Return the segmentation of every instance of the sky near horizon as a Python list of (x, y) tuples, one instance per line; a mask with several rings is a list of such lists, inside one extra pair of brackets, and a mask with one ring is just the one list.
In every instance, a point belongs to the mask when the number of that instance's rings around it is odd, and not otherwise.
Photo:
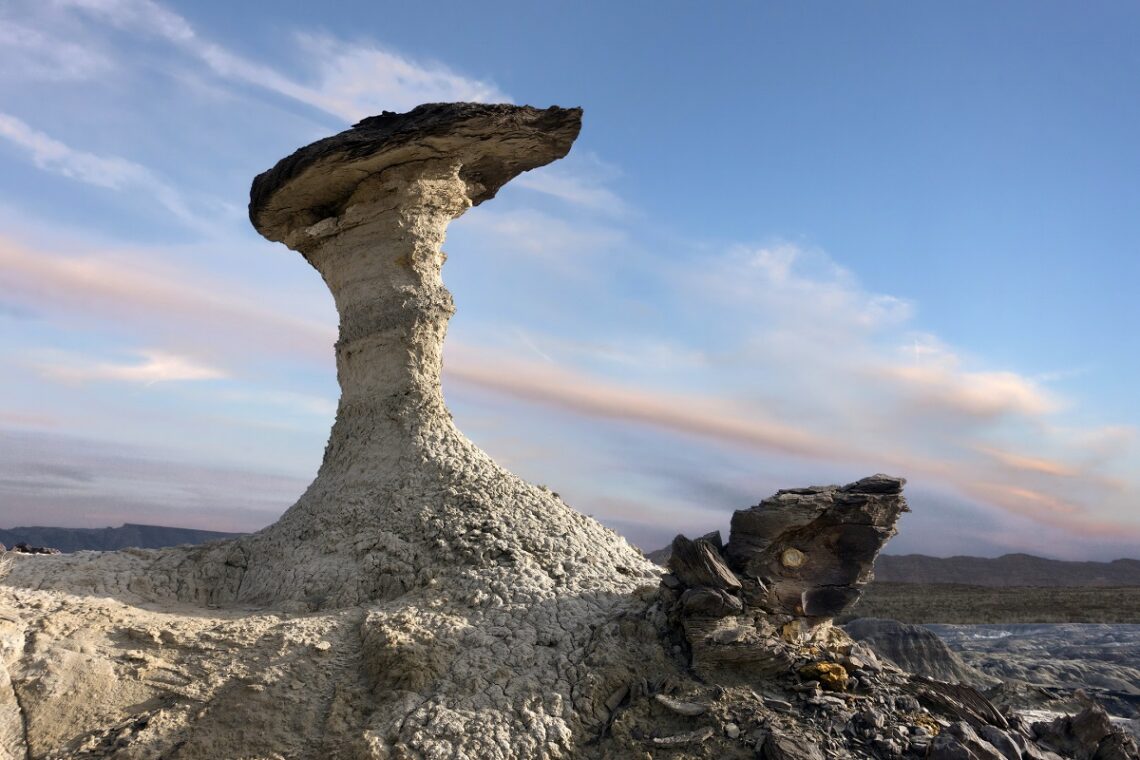
[(374, 113), (453, 99), (584, 107), (584, 130), (567, 159), (523, 175), (449, 228), (444, 279), (458, 304), (445, 350), (444, 392), (461, 429), (504, 464), (651, 550), (677, 534), (727, 528), (729, 515), (783, 487), (852, 480), (878, 470), (907, 477), (911, 509), (887, 551), (991, 556), (1012, 551), (1097, 560), (1140, 555), (1140, 338), (1140, 140), (1140, 5), (1133, 3), (720, 3), (272, 3), (154, 2), (147, 0), (0, 0), (0, 525), (104, 526), (132, 522), (255, 531), (285, 511), (315, 474), (336, 408), (335, 311), (319, 276), (296, 254), (259, 238), (245, 218), (250, 179), (296, 149)]

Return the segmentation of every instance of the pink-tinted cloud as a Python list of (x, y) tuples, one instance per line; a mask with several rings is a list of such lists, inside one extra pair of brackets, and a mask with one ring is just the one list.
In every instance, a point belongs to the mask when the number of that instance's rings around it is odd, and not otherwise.
[(1012, 372), (965, 372), (941, 366), (911, 366), (898, 365), (881, 367), (883, 378), (898, 385), (901, 391), (911, 397), (917, 404), (942, 409), (957, 414), (990, 418), (1008, 414), (1017, 414), (1038, 418), (1057, 410), (1057, 404), (1041, 389), (1027, 379)]
[[(550, 363), (450, 346), (445, 374), (448, 380), (496, 392), (511, 398), (608, 420), (622, 420), (708, 440), (731, 447), (744, 446), (772, 454), (836, 462), (856, 463), (906, 476), (932, 478), (1006, 511), (1087, 536), (1102, 535), (1114, 524), (1124, 536), (1140, 536), (1140, 526), (1110, 517), (1119, 507), (1103, 513), (1105, 490), (1119, 492), (1122, 484), (1062, 463), (976, 445), (957, 458), (928, 455), (921, 447), (909, 448), (906, 440), (869, 450), (861, 446), (859, 436), (837, 426), (830, 435), (809, 421), (798, 427), (774, 418), (753, 404), (727, 398), (631, 388)], [(1066, 476), (1076, 488), (1076, 498), (1040, 491), (1027, 476)], [(995, 464), (1001, 482), (982, 481)], [(1113, 494), (1115, 500), (1129, 497), (1128, 490)]]
[(64, 421), (59, 418), (51, 415), (31, 414), (25, 412), (8, 410), (0, 410), (0, 427), (7, 427), (19, 429), (25, 428), (40, 429), (61, 427)]
[(251, 352), (304, 357), (324, 362), (331, 360), (336, 328), (330, 325), (300, 319), (258, 305), (259, 297), (246, 289), (179, 270), (163, 270), (139, 257), (119, 254), (88, 254), (80, 256), (63, 256), (47, 251), (31, 249), (0, 236), (0, 299), (68, 325), (87, 324), (93, 319), (134, 330), (162, 329), (175, 333), (182, 341), (237, 356)]
[(445, 375), (460, 382), (504, 393), (512, 397), (606, 419), (616, 419), (651, 425), (686, 434), (708, 437), (725, 443), (742, 444), (799, 456), (818, 458), (841, 455), (841, 450), (834, 443), (796, 428), (766, 419), (758, 409), (746, 414), (728, 402), (692, 394), (668, 394), (645, 389), (628, 388), (587, 376), (566, 368), (500, 356), (491, 361), (458, 347), (451, 347)]
[(141, 351), (139, 360), (128, 362), (93, 361), (82, 357), (57, 357), (55, 361), (36, 364), (37, 369), (47, 377), (71, 383), (82, 383), (92, 381), (116, 381), (149, 385), (162, 382), (208, 380), (221, 379), (228, 376), (225, 371), (196, 361), (188, 357), (176, 355), (161, 351)]
[(980, 445), (974, 447), (976, 451), (988, 457), (1009, 468), (1059, 477), (1070, 478), (1079, 476), (1080, 472), (1076, 467), (1058, 461), (1037, 457), (1027, 456), (986, 446)]
[(960, 485), (963, 491), (990, 504), (994, 504), (1011, 513), (1029, 518), (1036, 522), (1080, 536), (1125, 541), (1140, 542), (1140, 525), (1119, 519), (1107, 519), (1091, 510), (1089, 504), (1083, 504), (1033, 489), (1009, 484), (971, 481)]

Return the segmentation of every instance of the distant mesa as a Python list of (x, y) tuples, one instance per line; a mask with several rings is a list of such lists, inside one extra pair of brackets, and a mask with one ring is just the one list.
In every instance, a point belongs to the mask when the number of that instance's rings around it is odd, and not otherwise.
[(151, 525), (125, 523), (118, 527), (94, 528), (72, 528), (36, 526), (0, 529), (0, 544), (16, 549), (20, 544), (29, 547), (49, 547), (63, 553), (71, 553), (81, 551), (115, 551), (127, 548), (157, 549), (183, 545), (195, 545), (217, 540), (232, 538), (245, 534)]
[[(879, 583), (932, 584), (996, 587), (1127, 587), (1140, 586), (1140, 559), (1117, 559), (1110, 562), (1070, 561), (1050, 559), (1024, 554), (1009, 554), (994, 558), (962, 556), (942, 558), (918, 554), (899, 555), (879, 554), (874, 567), (874, 581)], [(666, 566), (672, 551), (670, 546), (645, 553), (647, 558), (661, 566)]]
[(1140, 559), (1120, 559), (1109, 562), (1087, 562), (1054, 560), (1025, 554), (1009, 554), (995, 558), (985, 558), (962, 556), (939, 558), (913, 554), (909, 555), (882, 555), (875, 567), (876, 580), (881, 582), (935, 584), (954, 584), (999, 587), (1014, 586), (1066, 587), (1075, 586), (1140, 586)]

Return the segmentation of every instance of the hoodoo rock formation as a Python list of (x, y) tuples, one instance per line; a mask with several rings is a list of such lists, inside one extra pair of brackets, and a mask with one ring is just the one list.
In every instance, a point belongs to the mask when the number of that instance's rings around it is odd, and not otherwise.
[[(1017, 725), (971, 687), (910, 676), (851, 639), (829, 619), (855, 599), (904, 507), (901, 479), (875, 476), (850, 485), (785, 491), (734, 517), (731, 540), (677, 538), (668, 576), (614, 533), (500, 467), (455, 429), (439, 388), (443, 340), (454, 305), (440, 278), (446, 225), (520, 173), (564, 157), (580, 130), (580, 109), (433, 103), (404, 114), (384, 113), (298, 151), (253, 181), (249, 216), (260, 233), (301, 253), (325, 278), (341, 318), (335, 359), (342, 395), (322, 466), (313, 484), (277, 523), (256, 534), (196, 547), (14, 558), (0, 594), (0, 758), (108, 757), (135, 758), (676, 758), (968, 757), (1045, 758), (1028, 726)], [(1096, 715), (1041, 733), (1098, 759), (1125, 757), (1135, 746)]]
[[(354, 671), (347, 684), (307, 675), (312, 666), (286, 647), (265, 656), (290, 662), (280, 677), (323, 692), (309, 697), (310, 718), (327, 726), (277, 725), (293, 717), (267, 705), (257, 720), (277, 727), (233, 737), (197, 718), (187, 736), (151, 738), (150, 751), (177, 745), (185, 756), (206, 756), (220, 735), (235, 743), (224, 755), (385, 756), (390, 752), (448, 757), (554, 756), (569, 753), (595, 712), (644, 654), (623, 659), (621, 643), (610, 643), (607, 663), (586, 664), (607, 636), (600, 626), (632, 602), (631, 591), (656, 579), (657, 570), (619, 536), (564, 504), (552, 491), (530, 485), (501, 468), (454, 427), (439, 388), (443, 340), (454, 307), (440, 277), (446, 225), (518, 174), (564, 156), (580, 130), (581, 109), (434, 103), (403, 114), (384, 113), (298, 151), (253, 181), (249, 215), (258, 231), (301, 252), (326, 280), (341, 317), (336, 366), (343, 396), (318, 477), (278, 522), (257, 534), (201, 547), (61, 557), (57, 563), (16, 563), (7, 583), (14, 588), (84, 591), (142, 605), (179, 602), (232, 611), (256, 604), (274, 618), (250, 626), (277, 628), (281, 616), (323, 611), (321, 640), (338, 642), (336, 664)], [(29, 712), (28, 741), (33, 753), (53, 751), (102, 723), (91, 711), (115, 715), (166, 690), (135, 678), (123, 704), (88, 705), (80, 722), (37, 718), (80, 709), (69, 700), (90, 698), (81, 692), (30, 696), (21, 702)], [(27, 653), (12, 668), (30, 683), (57, 669), (49, 656), (13, 642), (12, 651)], [(200, 706), (226, 700), (231, 678), (217, 684), (195, 684), (185, 696)], [(285, 640), (314, 638), (285, 623)], [(218, 679), (230, 664), (198, 665)], [(233, 643), (252, 662), (259, 659), (246, 642)], [(116, 673), (113, 650), (99, 677)], [(21, 624), (24, 639), (46, 620)], [(255, 694), (281, 690), (275, 682)]]

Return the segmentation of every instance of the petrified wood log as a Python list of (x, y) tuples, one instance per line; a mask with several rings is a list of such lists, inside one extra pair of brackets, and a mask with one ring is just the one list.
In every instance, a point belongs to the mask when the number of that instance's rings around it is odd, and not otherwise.
[(743, 577), (765, 580), (775, 601), (791, 614), (815, 618), (832, 618), (858, 600), (863, 586), (873, 578), (873, 562), (886, 541), (895, 534), (895, 524), (902, 512), (909, 511), (901, 492), (906, 480), (877, 474), (845, 486), (830, 486), (783, 490), (752, 508), (734, 512), (729, 541), (723, 552), (730, 568)]

